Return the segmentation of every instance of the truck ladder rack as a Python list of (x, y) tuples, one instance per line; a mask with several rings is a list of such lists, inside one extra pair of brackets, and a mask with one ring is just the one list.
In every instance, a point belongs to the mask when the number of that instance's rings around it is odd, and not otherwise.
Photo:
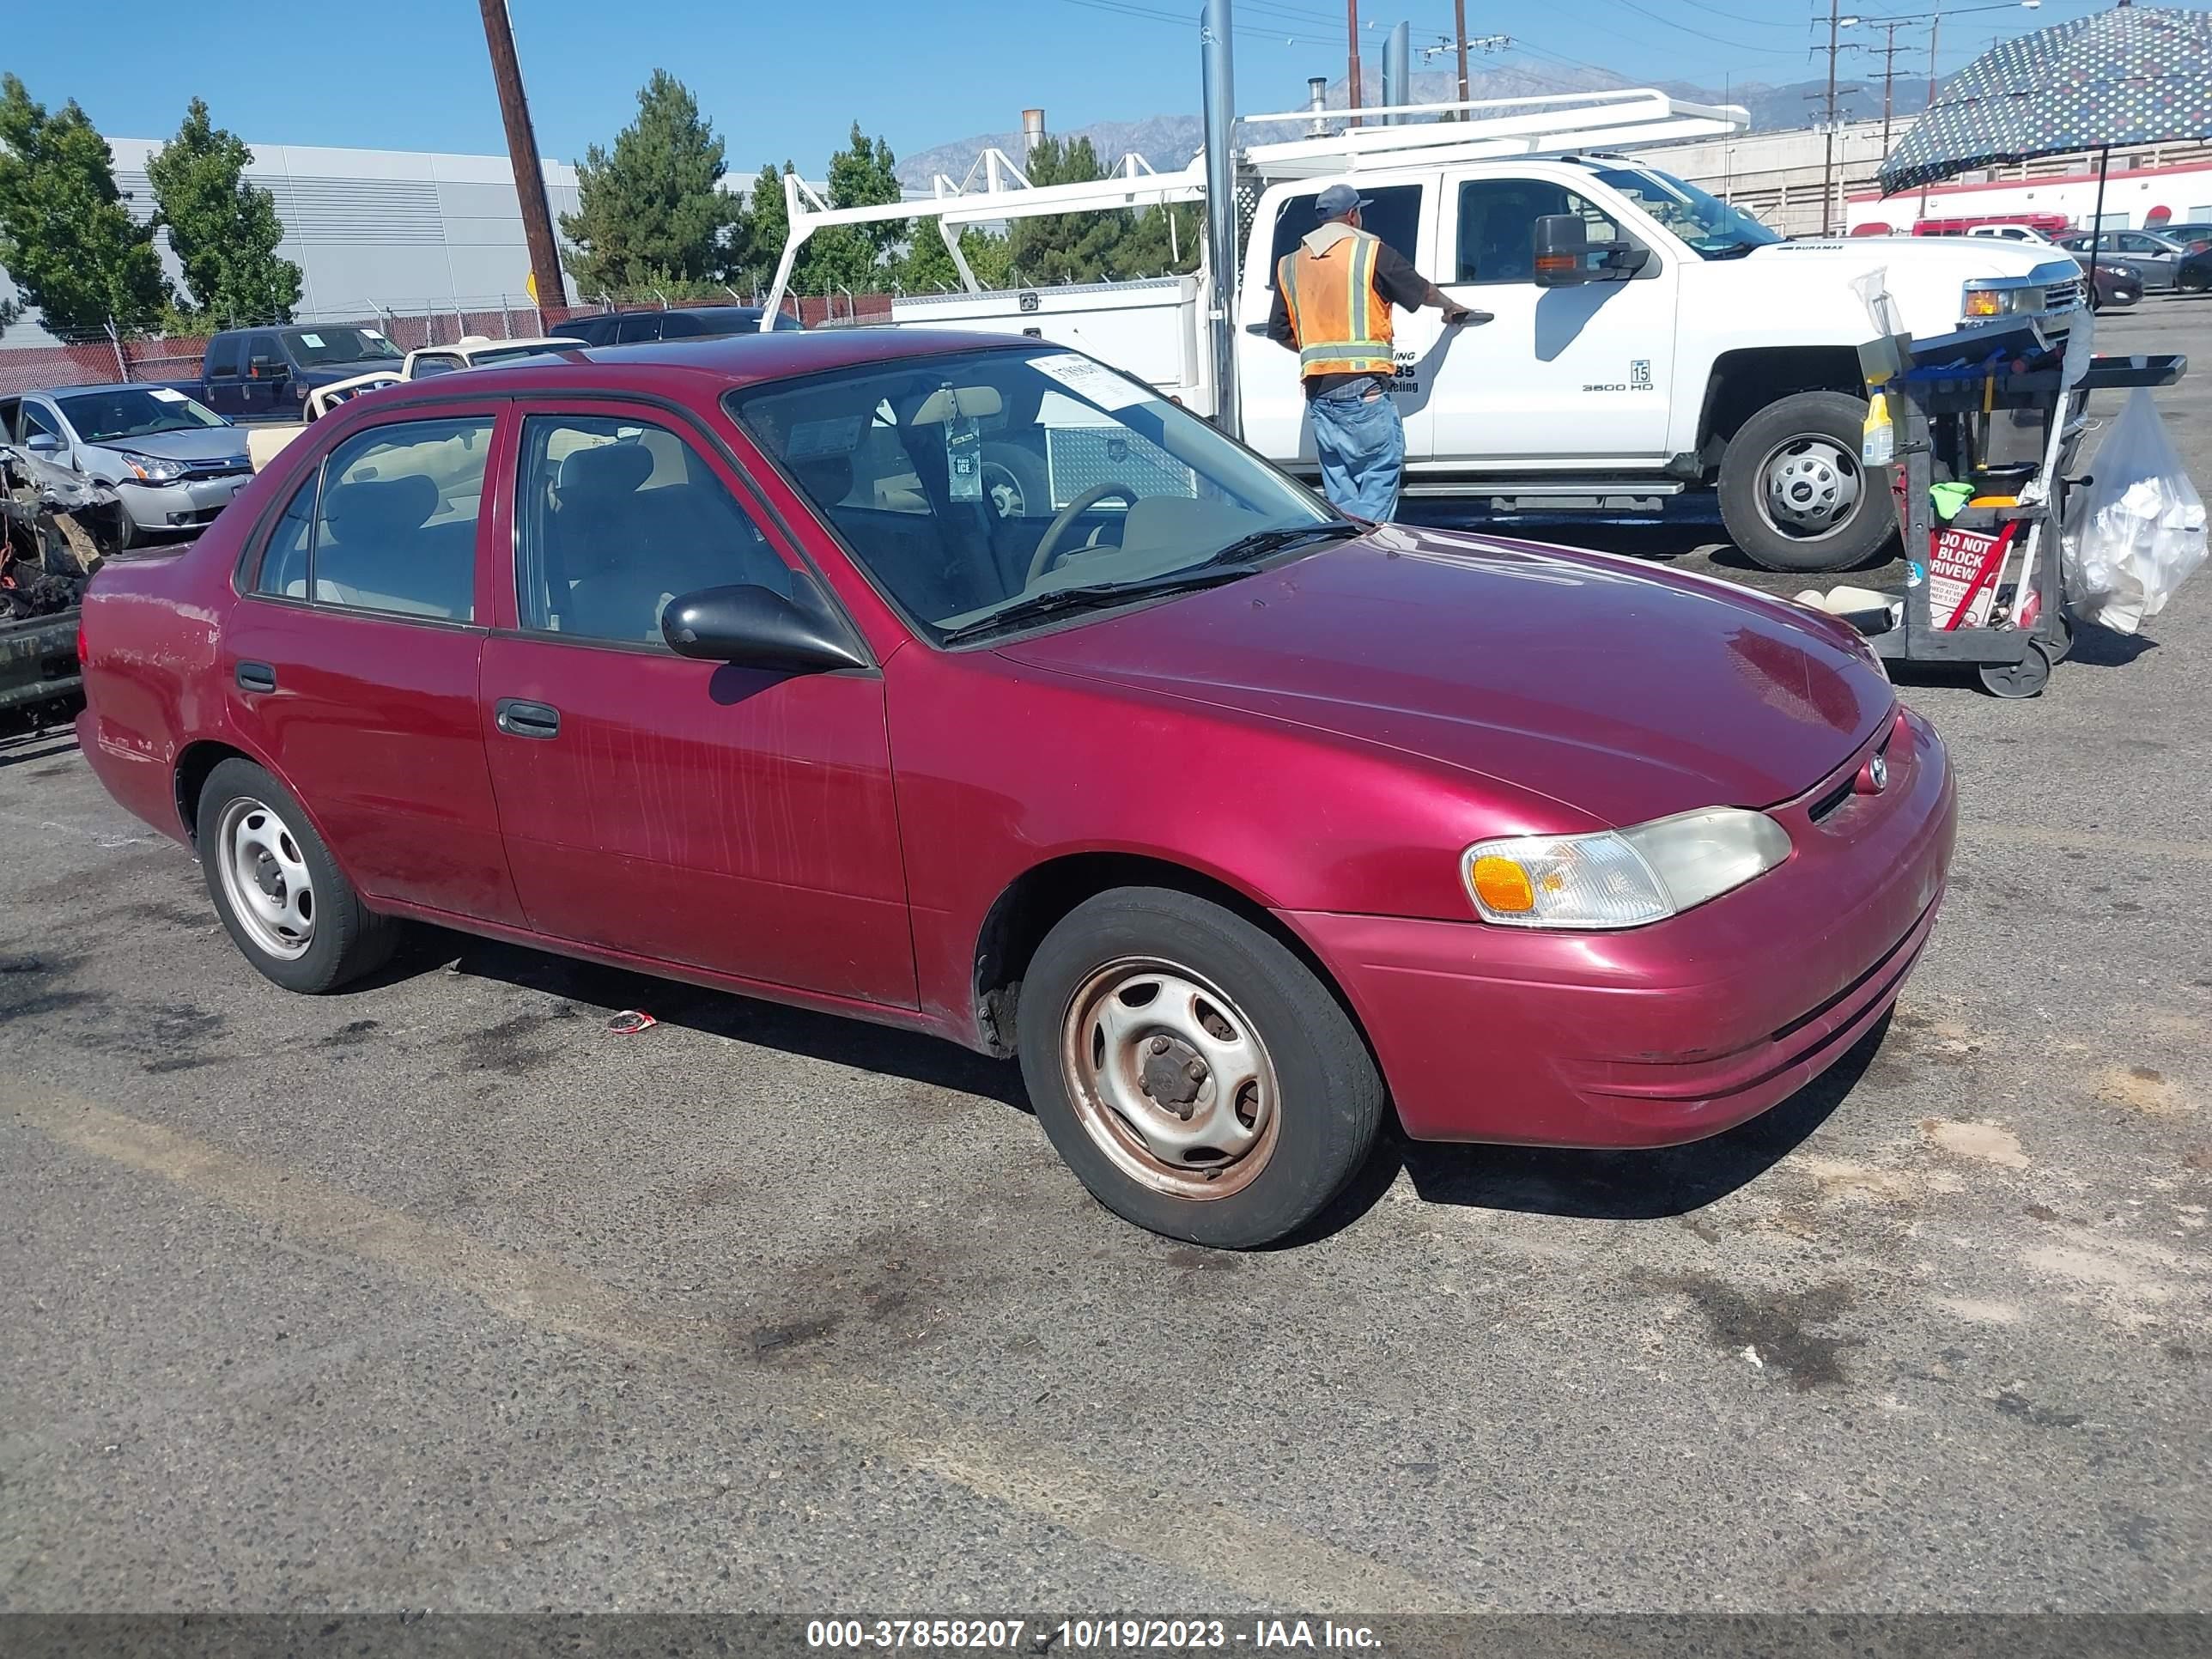
[[(1264, 180), (1351, 174), (1368, 167), (1496, 160), (1719, 136), (1743, 131), (1749, 118), (1742, 106), (1692, 104), (1652, 88), (1391, 106), (1358, 111), (1362, 117), (1458, 115), (1460, 119), (1352, 128), (1341, 133), (1252, 146), (1240, 159)], [(861, 207), (836, 208), (794, 173), (784, 175), (788, 234), (763, 310), (762, 331), (770, 329), (786, 295), (799, 250), (817, 230), (832, 226), (933, 219), (967, 292), (982, 292), (957, 242), (960, 226), (1073, 212), (1103, 211), (1204, 200), (1204, 155), (1178, 172), (1158, 173), (1139, 155), (1124, 155), (1107, 179), (1036, 187), (1003, 150), (983, 150), (959, 183), (937, 174), (930, 198)], [(1310, 109), (1241, 118), (1247, 126), (1316, 119)]]

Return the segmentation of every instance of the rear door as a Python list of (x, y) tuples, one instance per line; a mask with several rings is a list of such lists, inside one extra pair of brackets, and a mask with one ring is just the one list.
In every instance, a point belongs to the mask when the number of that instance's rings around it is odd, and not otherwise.
[(793, 676), (679, 658), (662, 642), (658, 620), (668, 599), (706, 586), (745, 582), (790, 589), (796, 561), (723, 454), (685, 419), (659, 407), (549, 400), (526, 404), (517, 440), (510, 593), (485, 650), (481, 714), (511, 867), (532, 927), (552, 937), (825, 995), (910, 1007), (916, 1005), (914, 960), (893, 800), (882, 678), (874, 669)]
[(351, 879), (372, 898), (404, 902), (459, 917), (520, 927), (523, 918), (507, 873), (477, 707), (488, 603), (478, 544), (493, 520), (483, 496), (501, 442), (496, 400), (422, 408), (354, 432), (301, 479), (254, 561), (251, 590), (232, 611), (224, 632), (226, 689), (236, 722), (302, 799)]
[[(1488, 325), (1446, 330), (1437, 312), (1424, 311), (1400, 343), (1414, 346), (1425, 369), (1407, 431), (1410, 468), (1507, 470), (1568, 455), (1577, 464), (1648, 462), (1666, 453), (1680, 274), (1675, 251), (1633, 224), (1623, 224), (1599, 198), (1546, 176), (1487, 173), (1447, 179), (1440, 228), (1448, 258), (1431, 275), (1458, 302), (1495, 316)], [(1644, 270), (1631, 280), (1546, 289), (1534, 282), (1534, 230), (1540, 216), (1580, 213), (1593, 243), (1627, 238), (1650, 250)]]
[[(1319, 223), (1316, 204), (1319, 184), (1264, 198), (1260, 222), (1273, 226), (1264, 240), (1255, 222), (1252, 258), (1267, 248), (1266, 269), (1249, 270), (1237, 301), (1238, 389), (1244, 442), (1270, 459), (1310, 475), (1318, 471), (1297, 354), (1270, 339), (1266, 331), (1274, 298), (1274, 273), (1282, 258)], [(1363, 226), (1426, 271), (1430, 250), (1423, 246), (1426, 185), (1415, 183), (1362, 186), (1370, 204), (1363, 212)], [(1395, 392), (1401, 413), (1409, 416), (1422, 399), (1422, 366), (1413, 339), (1420, 332), (1407, 313), (1395, 311), (1399, 373)]]

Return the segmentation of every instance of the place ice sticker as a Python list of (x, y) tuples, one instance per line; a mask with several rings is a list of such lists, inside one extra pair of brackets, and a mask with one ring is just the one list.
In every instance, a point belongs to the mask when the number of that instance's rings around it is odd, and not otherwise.
[(1097, 363), (1073, 353), (1062, 353), (1030, 360), (1035, 368), (1100, 409), (1109, 411), (1157, 399), (1157, 393)]
[(158, 400), (173, 403), (182, 403), (187, 401), (185, 394), (173, 388), (164, 387), (150, 388), (151, 395)]
[(321, 349), (325, 343), (319, 335), (310, 332), (302, 334), (301, 337), (303, 343), (313, 349)]

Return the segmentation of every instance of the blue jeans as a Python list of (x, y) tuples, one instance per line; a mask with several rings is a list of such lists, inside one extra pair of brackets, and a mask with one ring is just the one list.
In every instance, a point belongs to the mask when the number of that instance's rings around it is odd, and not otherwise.
[(1332, 503), (1350, 514), (1380, 522), (1394, 520), (1398, 503), (1405, 452), (1402, 421), (1386, 385), (1376, 380), (1362, 380), (1322, 394), (1309, 401), (1325, 495)]

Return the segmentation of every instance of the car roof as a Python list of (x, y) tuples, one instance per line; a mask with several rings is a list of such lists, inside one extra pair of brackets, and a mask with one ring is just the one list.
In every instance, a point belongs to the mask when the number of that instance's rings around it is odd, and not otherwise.
[(175, 390), (160, 382), (124, 382), (120, 383), (92, 383), (31, 388), (9, 396), (39, 396), (51, 398), (134, 390), (151, 390), (157, 386), (163, 386), (164, 389)]
[(580, 390), (650, 392), (659, 386), (695, 389), (702, 380), (720, 389), (732, 389), (878, 362), (894, 362), (963, 350), (1033, 349), (1041, 343), (1030, 338), (970, 331), (863, 327), (711, 337), (607, 347), (576, 346), (557, 363), (517, 363), (499, 368), (495, 382), (465, 376), (439, 376), (374, 392), (374, 407), (391, 408), (398, 402), (461, 401), (490, 395), (510, 396)]

